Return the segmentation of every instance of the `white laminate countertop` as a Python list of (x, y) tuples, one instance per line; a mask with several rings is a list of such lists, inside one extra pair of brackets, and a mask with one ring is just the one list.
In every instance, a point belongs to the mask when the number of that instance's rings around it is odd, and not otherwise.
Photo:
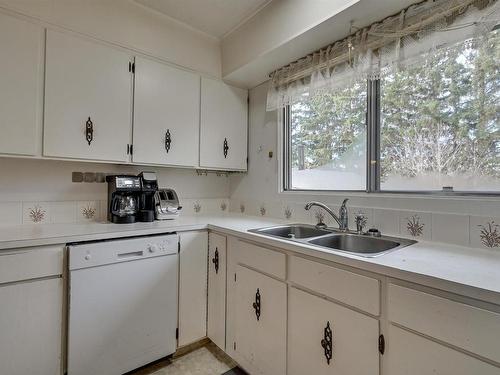
[(272, 238), (249, 232), (247, 230), (286, 223), (282, 220), (233, 214), (214, 216), (182, 216), (176, 220), (148, 223), (139, 223), (123, 225), (104, 223), (28, 225), (0, 226), (0, 250), (98, 240), (194, 230), (210, 229), (230, 235), (295, 252), (407, 281), (500, 305), (500, 250), (475, 249), (446, 244), (423, 241), (408, 247), (373, 258), (366, 258), (339, 251), (328, 250), (289, 241), (284, 239)]

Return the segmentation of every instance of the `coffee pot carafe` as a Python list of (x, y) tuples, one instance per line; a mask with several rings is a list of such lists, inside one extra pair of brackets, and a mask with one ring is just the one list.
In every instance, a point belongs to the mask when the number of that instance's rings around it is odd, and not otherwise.
[(125, 195), (127, 194), (119, 195), (118, 194), (113, 197), (113, 201), (111, 207), (112, 214), (122, 217), (129, 215), (135, 215), (137, 212), (137, 198), (132, 195)]
[(105, 177), (108, 184), (108, 220), (111, 222), (120, 224), (133, 223), (138, 220), (138, 201), (141, 191), (141, 181), (138, 176), (126, 175), (113, 175)]

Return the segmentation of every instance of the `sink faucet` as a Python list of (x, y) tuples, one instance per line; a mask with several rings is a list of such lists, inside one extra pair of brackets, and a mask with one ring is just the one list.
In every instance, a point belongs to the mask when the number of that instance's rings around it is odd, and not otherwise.
[[(305, 210), (310, 210), (313, 206), (317, 206), (324, 209), (328, 213), (333, 217), (338, 224), (341, 231), (348, 231), (348, 212), (346, 204), (349, 198), (345, 198), (339, 210), (339, 215), (337, 216), (329, 207), (324, 204), (320, 202), (313, 201), (306, 204)], [(318, 227), (326, 228), (325, 224), (320, 222), (315, 226)]]

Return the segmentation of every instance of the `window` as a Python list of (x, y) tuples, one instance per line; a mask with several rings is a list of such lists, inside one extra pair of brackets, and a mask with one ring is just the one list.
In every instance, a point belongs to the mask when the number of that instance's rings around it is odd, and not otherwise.
[[(500, 69), (498, 63), (500, 56), (500, 32), (497, 28), (488, 37), (489, 42), (478, 47), (467, 41), (434, 53), (421, 64), (411, 65), (371, 82), (376, 89), (367, 94), (367, 87), (370, 82), (359, 83), (340, 91), (319, 93), (311, 97), (305, 95), (298, 101), (288, 106), (285, 118), (285, 167), (284, 190), (354, 190), (376, 192), (423, 192), (500, 193)], [(372, 116), (366, 116), (367, 108), (378, 108)], [(367, 174), (367, 165), (379, 165), (373, 169)]]
[(305, 95), (298, 101), (290, 106), (290, 126), (289, 130), (290, 138), (290, 166), (289, 181), (291, 189), (306, 190), (366, 190), (366, 159), (367, 155), (366, 124), (366, 83), (362, 82), (350, 88), (335, 93), (323, 92), (312, 97)]
[(426, 60), (425, 64), (408, 68), (382, 78), (380, 82), (381, 90), (381, 147), (380, 160), (381, 164), (380, 185), (381, 190), (440, 190), (447, 186), (460, 191), (500, 191), (500, 73), (498, 65), (499, 45), (494, 43), (494, 38), (490, 38), (492, 44), (478, 49), (466, 42), (439, 51)]

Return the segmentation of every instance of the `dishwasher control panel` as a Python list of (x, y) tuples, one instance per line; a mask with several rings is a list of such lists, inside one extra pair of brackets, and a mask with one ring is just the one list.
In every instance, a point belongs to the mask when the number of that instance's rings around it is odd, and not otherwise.
[(169, 234), (167, 235), (137, 237), (125, 239), (111, 240), (77, 244), (68, 246), (69, 258), (69, 269), (73, 270), (115, 263), (161, 256), (177, 254), (178, 248), (179, 238), (177, 234)]

